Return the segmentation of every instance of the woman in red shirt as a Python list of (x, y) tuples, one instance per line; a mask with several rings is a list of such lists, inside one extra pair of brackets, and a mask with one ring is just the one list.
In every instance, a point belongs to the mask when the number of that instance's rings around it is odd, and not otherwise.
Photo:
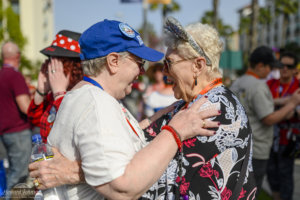
[(44, 142), (47, 143), (47, 138), (54, 122), (56, 114), (66, 92), (69, 90), (82, 79), (83, 75), (82, 69), (80, 63), (80, 49), (78, 41), (81, 35), (82, 34), (66, 30), (62, 30), (57, 34), (55, 39), (50, 46), (42, 50), (40, 52), (48, 57), (42, 65), (38, 78), (38, 83), (37, 88), (28, 110), (28, 116), (30, 123), (34, 126), (40, 127), (40, 133)]

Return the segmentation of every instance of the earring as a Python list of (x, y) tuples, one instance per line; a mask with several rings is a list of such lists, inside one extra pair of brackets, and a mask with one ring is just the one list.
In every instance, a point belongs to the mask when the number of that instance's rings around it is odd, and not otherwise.
[(197, 86), (197, 76), (195, 79), (195, 86)]

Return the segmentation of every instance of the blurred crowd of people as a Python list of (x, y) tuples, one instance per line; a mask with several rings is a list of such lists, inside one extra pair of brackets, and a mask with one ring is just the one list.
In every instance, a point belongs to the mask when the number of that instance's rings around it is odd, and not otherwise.
[[(292, 200), (294, 189), (293, 175), (295, 159), (300, 158), (300, 68), (298, 56), (293, 52), (283, 50), (277, 58), (273, 49), (266, 46), (257, 47), (249, 56), (249, 63), (247, 72), (236, 80), (221, 80), (217, 63), (219, 58), (213, 59), (208, 57), (216, 54), (203, 53), (203, 51), (214, 51), (207, 47), (187, 40), (188, 44), (205, 59), (195, 61), (200, 67), (196, 69), (189, 68), (194, 79), (190, 81), (186, 76), (180, 77), (181, 69), (173, 68), (176, 64), (198, 58), (194, 55), (184, 55), (184, 51), (179, 53), (170, 47), (166, 55), (170, 56), (162, 62), (150, 62), (148, 70), (140, 69), (139, 75), (145, 73), (144, 79), (136, 79), (132, 86), (132, 92), (123, 99), (119, 98), (132, 115), (139, 121), (149, 119), (159, 111), (164, 114), (164, 109), (173, 104), (172, 108), (167, 110), (170, 114), (160, 118), (148, 128), (152, 121), (144, 127), (150, 137), (149, 142), (161, 131), (162, 125), (169, 123), (173, 116), (183, 108), (189, 107), (197, 100), (205, 96), (212, 102), (219, 100), (221, 115), (217, 118), (221, 123), (221, 128), (215, 128), (216, 135), (223, 131), (228, 135), (242, 134), (238, 137), (224, 141), (216, 136), (208, 142), (206, 146), (201, 146), (205, 139), (199, 139), (199, 144), (187, 139), (185, 146), (197, 146), (197, 150), (202, 151), (209, 147), (212, 152), (205, 153), (207, 163), (203, 166), (210, 167), (215, 173), (212, 177), (217, 179), (222, 170), (221, 161), (217, 167), (213, 165), (217, 156), (226, 156), (225, 152), (237, 155), (232, 163), (237, 164), (237, 159), (243, 159), (249, 156), (249, 166), (246, 176), (249, 181), (244, 187), (252, 191), (245, 190), (243, 194), (254, 197), (261, 191), (263, 179), (266, 174), (274, 200)], [(20, 62), (20, 50), (14, 42), (5, 42), (1, 48), (2, 66), (0, 70), (0, 138), (3, 145), (1, 152), (0, 172), (3, 167), (3, 160), (7, 161), (4, 169), (0, 175), (0, 194), (8, 199), (12, 197), (9, 191), (20, 183), (26, 183), (28, 179), (28, 168), (32, 146), (30, 137), (35, 134), (40, 134), (45, 144), (54, 124), (56, 115), (65, 96), (74, 86), (84, 80), (89, 81), (95, 85), (87, 74), (101, 74), (102, 70), (93, 68), (102, 61), (96, 60), (86, 62), (85, 69), (81, 66), (79, 40), (82, 34), (67, 30), (58, 32), (52, 44), (41, 51), (47, 58), (42, 65), (38, 76), (37, 85), (33, 86), (29, 77), (23, 75), (19, 72)], [(185, 161), (189, 160), (190, 154), (174, 155), (174, 162), (185, 156)], [(211, 81), (214, 85), (202, 94), (201, 85), (210, 85)], [(251, 156), (246, 153), (248, 140), (252, 142)], [(192, 177), (192, 167), (186, 164), (186, 174)], [(222, 199), (227, 199), (226, 195), (231, 195), (226, 185), (226, 191), (222, 195)], [(219, 139), (220, 147), (208, 143)], [(226, 180), (230, 189), (234, 189), (232, 181)], [(176, 60), (180, 55), (183, 59), (172, 63), (169, 58)], [(211, 70), (202, 74), (201, 68), (207, 68)], [(138, 59), (137, 63), (143, 68), (144, 63)], [(128, 59), (142, 58), (131, 52), (135, 56)], [(177, 104), (180, 99), (184, 99), (184, 104)], [(203, 193), (191, 187), (190, 191)], [(126, 32), (125, 34), (129, 39), (132, 33)], [(197, 180), (199, 184), (206, 184), (201, 180)], [(209, 123), (203, 120), (203, 127)], [(163, 184), (164, 180), (159, 179), (158, 183)], [(192, 92), (195, 88), (199, 88), (196, 93)], [(212, 29), (209, 34), (215, 34)], [(186, 179), (180, 179), (181, 184)], [(179, 195), (189, 195), (185, 192)], [(185, 92), (178, 92), (179, 88)], [(238, 164), (239, 170), (243, 166)], [(253, 184), (255, 179), (256, 190)], [(181, 38), (174, 38), (180, 40), (185, 40)], [(180, 192), (184, 191), (180, 186)], [(176, 174), (181, 178), (181, 174)]]

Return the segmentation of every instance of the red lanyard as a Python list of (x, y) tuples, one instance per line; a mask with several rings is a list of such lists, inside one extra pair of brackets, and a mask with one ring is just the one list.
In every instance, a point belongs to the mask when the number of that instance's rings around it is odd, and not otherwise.
[(285, 96), (285, 95), (290, 89), (294, 82), (294, 77), (287, 87), (283, 87), (282, 86), (283, 90), (280, 94), (280, 88), (281, 86), (279, 81), (279, 85), (276, 91), (278, 91), (276, 93), (276, 97), (274, 98), (277, 98)]
[(130, 122), (127, 116), (128, 116), (128, 114), (125, 108), (123, 106), (122, 109), (125, 115), (125, 118), (127, 122), (135, 134), (139, 137), (138, 133), (136, 131)]
[(211, 82), (201, 91), (200, 92), (201, 95), (203, 95), (213, 88), (217, 86), (218, 85), (222, 84), (222, 78), (218, 78), (216, 79)]
[(245, 73), (252, 76), (258, 79), (259, 79), (259, 76), (253, 72), (249, 70)]

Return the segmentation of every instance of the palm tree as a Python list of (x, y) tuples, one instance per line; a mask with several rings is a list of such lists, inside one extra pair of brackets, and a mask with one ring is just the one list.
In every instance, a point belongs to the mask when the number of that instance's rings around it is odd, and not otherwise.
[(250, 45), (249, 45), (251, 53), (257, 46), (257, 29), (258, 19), (259, 9), (258, 0), (252, 0), (251, 6), (252, 10), (251, 21), (250, 38)]
[[(215, 27), (218, 31), (221, 37), (227, 38), (233, 34), (233, 28), (229, 25), (223, 23), (222, 19), (218, 19), (217, 22), (216, 27)], [(208, 24), (213, 25), (214, 21), (214, 12), (212, 11), (206, 11), (200, 21), (204, 24)]]
[[(271, 13), (269, 8), (263, 8), (263, 7), (259, 9), (259, 16), (258, 18), (259, 24), (263, 25), (261, 26), (269, 27), (272, 19)], [(261, 36), (262, 34), (262, 38), (264, 38), (266, 33), (265, 29), (263, 27), (262, 31)]]
[[(163, 4), (162, 7), (162, 13), (163, 19), (164, 21), (168, 13), (170, 13), (175, 12), (180, 10), (180, 6), (177, 2), (173, 0), (170, 4)], [(159, 8), (159, 4), (157, 3), (153, 3), (155, 4), (150, 4), (150, 10), (157, 10)]]
[(218, 12), (219, 0), (213, 0), (213, 25), (216, 29), (217, 28), (218, 22)]
[(286, 35), (288, 27), (289, 19), (289, 15), (297, 13), (298, 9), (298, 0), (275, 0), (275, 13), (278, 17), (278, 15), (283, 15), (283, 20), (281, 36), (281, 46), (283, 47), (286, 43)]

